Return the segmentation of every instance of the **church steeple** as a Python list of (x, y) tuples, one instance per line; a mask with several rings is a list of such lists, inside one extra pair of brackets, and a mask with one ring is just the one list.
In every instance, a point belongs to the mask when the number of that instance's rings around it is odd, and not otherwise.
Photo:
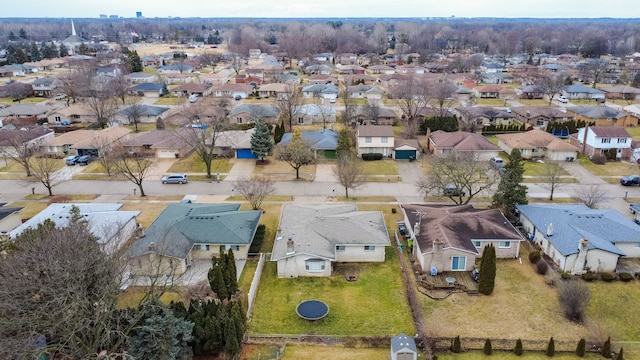
[(72, 36), (77, 36), (73, 20), (71, 20), (72, 32)]

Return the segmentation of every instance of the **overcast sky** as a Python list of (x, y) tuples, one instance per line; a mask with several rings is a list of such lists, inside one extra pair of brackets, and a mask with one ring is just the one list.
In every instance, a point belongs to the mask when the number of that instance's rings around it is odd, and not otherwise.
[(0, 17), (35, 17), (96, 18), (99, 14), (116, 15), (123, 17), (135, 17), (135, 11), (142, 11), (144, 17), (266, 17), (289, 18), (312, 17), (442, 17), (508, 17), (565, 18), (596, 18), (601, 17), (624, 18), (640, 18), (640, 7), (637, 0), (534, 0), (530, 1), (514, 0), (324, 0), (125, 0), (98, 1), (94, 0), (30, 0), (27, 5), (19, 1), (2, 0), (0, 8)]

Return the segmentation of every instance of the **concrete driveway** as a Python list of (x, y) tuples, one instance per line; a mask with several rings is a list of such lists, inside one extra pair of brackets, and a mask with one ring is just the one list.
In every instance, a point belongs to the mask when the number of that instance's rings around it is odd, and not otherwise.
[(256, 162), (256, 159), (232, 159), (233, 163), (234, 163), (232, 168), (227, 175), (224, 181), (235, 181), (243, 177), (251, 177), (253, 174)]
[(396, 162), (402, 184), (403, 183), (409, 184), (413, 185), (424, 175), (422, 169), (419, 165), (418, 161), (410, 162), (407, 160), (400, 160)]
[(149, 170), (147, 178), (144, 180), (160, 180), (163, 176), (167, 174), (172, 165), (176, 162), (176, 159), (157, 159)]

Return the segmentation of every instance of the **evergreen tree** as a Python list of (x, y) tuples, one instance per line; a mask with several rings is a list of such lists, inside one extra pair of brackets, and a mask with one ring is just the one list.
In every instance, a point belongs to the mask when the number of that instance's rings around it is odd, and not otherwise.
[(548, 344), (546, 352), (546, 355), (549, 357), (553, 357), (555, 354), (555, 346), (554, 342), (553, 337), (551, 337)]
[(246, 331), (246, 318), (243, 310), (242, 303), (237, 300), (232, 302), (232, 315), (235, 321), (237, 336), (239, 341), (242, 342), (242, 340)]
[(620, 350), (616, 358), (616, 360), (624, 360), (624, 353), (623, 348), (620, 348)]
[(579, 357), (584, 357), (586, 352), (586, 342), (584, 338), (581, 338), (577, 346), (576, 351), (576, 355)]
[(603, 357), (610, 358), (611, 356), (611, 341), (609, 336), (608, 338), (603, 345), (601, 350), (601, 354)]
[(251, 151), (256, 155), (260, 157), (261, 161), (264, 161), (265, 157), (273, 154), (274, 143), (271, 137), (271, 132), (267, 124), (262, 120), (264, 119), (259, 119), (256, 123), (254, 132), (251, 137), (250, 143), (251, 147)]
[(285, 127), (283, 122), (281, 121), (275, 126), (274, 133), (274, 143), (276, 144), (280, 142), (285, 132)]
[(35, 42), (32, 42), (29, 48), (30, 61), (34, 62), (36, 61), (40, 61), (42, 58), (41, 53), (38, 47)]
[(65, 57), (69, 55), (69, 49), (63, 44), (65, 43), (60, 43), (58, 51), (60, 57)]
[(8, 39), (11, 41), (15, 41), (16, 40), (16, 36), (14, 32), (12, 31), (10, 31), (8, 35)]
[(161, 98), (163, 96), (165, 96), (169, 94), (169, 91), (166, 83), (163, 83), (163, 86), (160, 94)]
[(140, 56), (138, 55), (137, 51), (128, 51), (127, 54), (127, 62), (131, 70), (131, 72), (142, 72), (143, 68)]
[(12, 63), (18, 64), (22, 64), (28, 61), (28, 59), (27, 55), (24, 50), (21, 46), (19, 46), (15, 48), (14, 58), (14, 62)]
[(223, 300), (228, 298), (228, 294), (226, 284), (225, 286), (224, 278), (221, 266), (219, 264), (215, 263), (209, 271), (208, 274), (208, 278), (211, 288), (217, 295), (218, 299)]
[(225, 338), (225, 351), (229, 354), (235, 355), (239, 353), (241, 349), (241, 342), (238, 341), (236, 328), (234, 319), (231, 317), (227, 317), (225, 324), (224, 332)]
[(523, 353), (523, 347), (521, 339), (517, 339), (514, 349), (514, 354), (518, 356), (521, 356)]
[(336, 157), (339, 158), (343, 156), (350, 156), (355, 155), (355, 150), (354, 150), (349, 130), (346, 127), (339, 131), (337, 142), (336, 153)]
[(227, 291), (229, 298), (237, 293), (238, 289), (237, 278), (237, 272), (235, 262), (234, 254), (231, 248), (228, 252), (224, 258), (225, 263), (223, 265), (225, 269), (223, 273), (225, 276), (225, 284), (227, 288)]
[(493, 196), (492, 207), (500, 209), (507, 217), (512, 218), (515, 216), (515, 206), (518, 204), (528, 204), (527, 193), (528, 188), (522, 184), (524, 169), (521, 154), (518, 149), (513, 149), (508, 157), (508, 161), (504, 168), (497, 190)]
[(78, 48), (77, 50), (78, 54), (85, 55), (89, 53), (90, 51), (89, 47), (85, 43), (81, 43)]
[(490, 295), (494, 290), (496, 271), (496, 256), (495, 249), (491, 243), (484, 248), (481, 261), (479, 280), (479, 292), (486, 295)]
[(492, 346), (491, 341), (490, 339), (486, 339), (483, 350), (483, 353), (486, 355), (491, 355), (492, 353)]
[(458, 334), (453, 340), (451, 351), (454, 353), (460, 353), (461, 351), (461, 344), (460, 337)]

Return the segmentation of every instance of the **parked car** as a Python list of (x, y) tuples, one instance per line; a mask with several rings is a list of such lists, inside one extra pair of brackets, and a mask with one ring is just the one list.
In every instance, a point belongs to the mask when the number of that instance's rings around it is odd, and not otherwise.
[(90, 155), (85, 155), (78, 157), (78, 158), (76, 162), (78, 165), (85, 166), (94, 161), (95, 160), (94, 156)]
[(235, 95), (234, 99), (237, 101), (242, 100), (242, 96), (240, 95)]
[(162, 184), (184, 184), (188, 183), (188, 176), (185, 174), (169, 174), (171, 175), (164, 176), (161, 180)]
[(194, 103), (198, 101), (198, 95), (196, 94), (191, 94), (188, 99), (190, 103)]
[(75, 165), (80, 157), (81, 156), (75, 155), (71, 155), (73, 156), (68, 156), (65, 160), (66, 165), (71, 166)]
[(67, 96), (67, 95), (63, 93), (59, 93), (55, 95), (54, 99), (57, 100), (62, 100), (66, 98)]
[(629, 175), (631, 176), (622, 177), (624, 178), (620, 179), (620, 184), (624, 186), (640, 186), (640, 175)]
[(443, 195), (446, 196), (465, 196), (467, 192), (459, 190), (454, 184), (450, 184), (443, 187)]
[(557, 100), (562, 103), (567, 103), (570, 101), (564, 96), (559, 96)]
[(499, 171), (503, 170), (506, 164), (505, 163), (503, 159), (499, 157), (492, 157), (490, 160), (490, 164), (496, 169)]

